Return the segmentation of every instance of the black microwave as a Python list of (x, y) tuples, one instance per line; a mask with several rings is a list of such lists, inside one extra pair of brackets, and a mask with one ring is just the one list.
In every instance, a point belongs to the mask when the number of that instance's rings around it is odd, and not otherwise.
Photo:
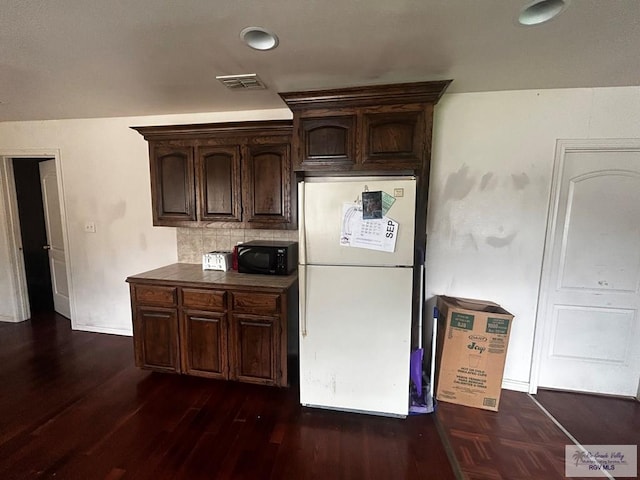
[(292, 273), (297, 269), (298, 257), (298, 242), (292, 242), (272, 241), (260, 240), (256, 240), (237, 245), (237, 255), (238, 273), (244, 273), (278, 275), (288, 275)]

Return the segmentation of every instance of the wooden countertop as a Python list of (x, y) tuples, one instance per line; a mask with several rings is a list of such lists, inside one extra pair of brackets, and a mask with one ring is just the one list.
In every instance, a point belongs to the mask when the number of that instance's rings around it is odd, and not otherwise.
[(224, 272), (220, 271), (202, 270), (201, 264), (176, 263), (156, 269), (130, 276), (125, 280), (130, 283), (162, 284), (171, 285), (178, 284), (200, 286), (214, 286), (222, 288), (257, 288), (286, 290), (297, 281), (297, 273), (286, 276), (253, 274), (240, 273), (233, 271)]

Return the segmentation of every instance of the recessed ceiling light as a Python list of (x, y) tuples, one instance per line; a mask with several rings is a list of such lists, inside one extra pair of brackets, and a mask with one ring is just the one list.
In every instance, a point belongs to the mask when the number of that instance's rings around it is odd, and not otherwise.
[(548, 21), (560, 14), (568, 7), (569, 0), (536, 0), (525, 7), (520, 14), (519, 19), (519, 23), (523, 25), (537, 25)]
[(240, 32), (240, 38), (250, 47), (257, 50), (262, 50), (264, 51), (273, 49), (277, 47), (279, 42), (278, 37), (273, 33), (261, 27), (247, 27)]

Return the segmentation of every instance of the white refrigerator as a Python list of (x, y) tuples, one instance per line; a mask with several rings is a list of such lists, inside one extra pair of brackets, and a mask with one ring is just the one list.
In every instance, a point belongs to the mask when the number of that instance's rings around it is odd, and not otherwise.
[[(416, 182), (414, 177), (310, 177), (299, 184), (299, 196), (300, 374), (300, 401), (303, 406), (402, 417), (408, 415), (409, 399), (409, 370), (411, 339)], [(362, 210), (363, 191), (367, 197), (383, 194), (383, 219), (371, 219), (367, 207)], [(388, 239), (390, 229), (395, 241)]]

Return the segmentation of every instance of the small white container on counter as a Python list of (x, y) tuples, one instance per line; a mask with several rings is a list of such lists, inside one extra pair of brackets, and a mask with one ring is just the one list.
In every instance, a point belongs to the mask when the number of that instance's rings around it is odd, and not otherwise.
[(231, 270), (232, 264), (232, 252), (218, 251), (213, 251), (204, 254), (202, 264), (203, 270), (208, 270), (227, 271)]

